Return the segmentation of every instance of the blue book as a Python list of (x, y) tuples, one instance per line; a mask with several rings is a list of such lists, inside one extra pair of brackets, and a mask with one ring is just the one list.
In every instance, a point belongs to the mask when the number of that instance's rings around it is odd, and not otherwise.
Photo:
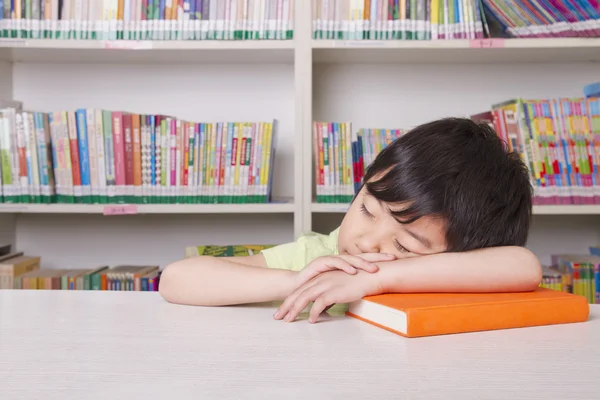
[(159, 37), (156, 39), (162, 40), (166, 39), (166, 21), (165, 17), (166, 1), (164, 0), (159, 0), (159, 19), (158, 17), (159, 22), (158, 23), (160, 27), (159, 30)]
[(156, 117), (153, 115), (148, 116), (149, 120), (150, 134), (151, 164), (151, 183), (153, 189), (157, 184), (156, 179)]
[(91, 202), (91, 183), (90, 174), (89, 155), (86, 110), (84, 109), (78, 109), (76, 112), (76, 121), (79, 152), (80, 167), (81, 173), (82, 197), (82, 202), (87, 203)]

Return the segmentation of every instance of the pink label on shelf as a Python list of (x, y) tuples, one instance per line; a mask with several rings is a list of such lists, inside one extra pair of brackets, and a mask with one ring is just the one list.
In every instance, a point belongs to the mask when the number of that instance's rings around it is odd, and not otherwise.
[(473, 39), (469, 41), (469, 47), (472, 48), (503, 48), (504, 46), (504, 39), (500, 38), (492, 38), (490, 39)]
[(116, 49), (133, 50), (148, 49), (152, 49), (152, 42), (146, 41), (140, 41), (118, 40), (113, 41), (104, 41), (104, 49)]
[(480, 48), (482, 47), (481, 43), (481, 39), (471, 39), (469, 42), (469, 47), (472, 48)]
[(118, 215), (137, 214), (137, 206), (135, 205), (117, 205), (113, 206), (105, 206), (103, 212), (104, 215)]
[(489, 44), (490, 45), (486, 47), (495, 48), (503, 48), (504, 46), (504, 39), (500, 38), (494, 38), (490, 39), (486, 39)]

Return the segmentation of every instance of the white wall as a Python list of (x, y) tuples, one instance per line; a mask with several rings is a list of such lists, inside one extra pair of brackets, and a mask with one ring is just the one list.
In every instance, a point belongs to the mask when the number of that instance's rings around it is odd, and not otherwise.
[[(408, 128), (433, 119), (450, 116), (466, 116), (488, 110), (492, 104), (518, 97), (535, 98), (566, 96), (582, 96), (583, 85), (600, 80), (598, 65), (593, 63), (566, 63), (562, 64), (483, 64), (477, 65), (455, 64), (346, 64), (315, 64), (313, 77), (313, 119), (327, 121), (352, 121), (354, 130), (361, 128)], [(588, 246), (600, 243), (600, 216), (535, 216), (528, 245), (545, 263), (550, 263), (550, 254), (569, 252), (588, 252)], [(331, 214), (314, 214), (313, 219), (313, 231), (328, 232), (336, 227), (341, 220), (341, 215)]]
[(113, 265), (129, 263), (138, 264), (157, 264), (164, 268), (168, 263), (184, 258), (185, 246), (214, 244), (218, 245), (233, 244), (277, 244), (293, 240), (292, 214), (274, 215), (145, 215), (105, 217), (100, 215), (90, 215), (24, 214), (17, 217), (16, 238), (18, 249), (28, 254), (42, 256), (42, 268), (85, 268), (108, 264)]
[(0, 61), (0, 99), (8, 100), (12, 99), (12, 65), (6, 62)]
[(316, 64), (314, 71), (313, 119), (320, 120), (351, 121), (354, 127), (408, 128), (433, 119), (450, 116), (464, 116), (488, 110), (492, 104), (518, 97), (535, 98), (554, 96), (582, 96), (583, 85), (600, 80), (598, 65), (593, 63), (572, 64), (523, 64), (489, 65), (435, 64), (411, 65), (400, 64), (364, 65)]

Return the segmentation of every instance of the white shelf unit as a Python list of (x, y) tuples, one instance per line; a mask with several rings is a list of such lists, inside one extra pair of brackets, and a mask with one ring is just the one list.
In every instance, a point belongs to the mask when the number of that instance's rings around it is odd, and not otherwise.
[[(287, 202), (270, 204), (166, 205), (137, 205), (137, 215), (103, 216), (104, 206), (73, 204), (47, 205), (0, 205), (0, 242), (14, 243), (17, 249), (42, 256), (44, 268), (73, 268), (122, 263), (157, 263), (162, 266), (183, 256), (185, 245), (239, 243), (284, 243), (310, 230), (326, 232), (338, 226), (347, 205), (314, 203), (312, 120), (353, 122), (353, 129), (365, 127), (407, 128), (438, 117), (474, 114), (488, 109), (491, 104), (515, 97), (581, 96), (582, 86), (597, 79), (600, 39), (587, 38), (504, 40), (501, 48), (480, 48), (470, 40), (434, 41), (337, 41), (312, 39), (310, 2), (296, 1), (294, 41), (93, 41), (0, 39), (0, 98), (21, 100), (27, 110), (50, 111), (88, 107), (126, 110), (143, 113), (162, 113), (199, 121), (280, 119), (274, 179), (274, 196)], [(545, 263), (554, 252), (586, 252), (589, 245), (600, 243), (600, 206), (536, 206), (529, 246)]]

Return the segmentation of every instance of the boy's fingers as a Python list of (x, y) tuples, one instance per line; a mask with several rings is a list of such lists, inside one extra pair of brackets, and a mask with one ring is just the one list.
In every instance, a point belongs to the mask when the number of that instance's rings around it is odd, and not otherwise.
[(323, 287), (316, 285), (304, 291), (297, 297), (292, 305), (289, 310), (284, 320), (287, 322), (291, 322), (295, 320), (300, 313), (306, 308), (309, 303), (320, 296), (324, 291)]
[(310, 311), (309, 316), (309, 323), (315, 323), (318, 319), (322, 312), (323, 312), (333, 304), (325, 293), (322, 293), (319, 297), (315, 299)]
[(356, 256), (370, 262), (376, 262), (391, 261), (397, 258), (393, 254), (381, 253), (363, 253)]
[(345, 255), (340, 257), (356, 268), (369, 272), (375, 272), (379, 269), (376, 265), (357, 256), (349, 256)]
[(356, 274), (356, 267), (349, 263), (346, 259), (338, 257), (332, 257), (328, 259), (325, 266), (329, 268), (321, 272), (325, 272), (328, 270), (333, 270), (338, 269), (346, 272), (350, 274)]
[(300, 286), (289, 295), (279, 307), (275, 313), (274, 312), (273, 318), (279, 320), (284, 318), (288, 313), (293, 304), (295, 303), (298, 296), (303, 292), (309, 289), (317, 283), (311, 282), (310, 284), (306, 283)]

